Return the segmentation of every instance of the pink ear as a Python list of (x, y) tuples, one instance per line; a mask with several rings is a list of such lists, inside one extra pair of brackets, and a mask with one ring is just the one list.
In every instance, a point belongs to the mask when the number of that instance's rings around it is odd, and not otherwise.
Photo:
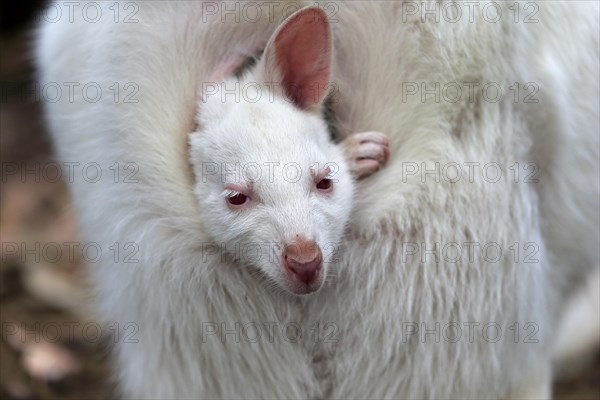
[(276, 71), (267, 71), (267, 75), (274, 72), (280, 80), (286, 95), (301, 109), (309, 109), (321, 103), (326, 95), (329, 83), (332, 53), (332, 43), (330, 27), (326, 14), (319, 7), (308, 7), (300, 10), (291, 16), (280, 26), (271, 39), (265, 51), (265, 57), (267, 69), (272, 69)]

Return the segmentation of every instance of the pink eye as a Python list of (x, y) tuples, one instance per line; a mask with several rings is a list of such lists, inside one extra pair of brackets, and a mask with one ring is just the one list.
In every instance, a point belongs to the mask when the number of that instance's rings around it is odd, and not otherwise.
[(333, 183), (331, 179), (323, 178), (316, 184), (317, 189), (321, 191), (327, 192), (331, 191), (333, 187)]
[(222, 194), (225, 198), (229, 207), (233, 209), (238, 209), (247, 207), (252, 200), (251, 196), (248, 193), (252, 191), (246, 187), (241, 186), (233, 184), (229, 184), (225, 188), (225, 190)]
[(320, 192), (327, 193), (332, 191), (333, 185), (333, 180), (329, 178), (326, 177), (331, 174), (331, 170), (328, 166), (315, 178), (316, 183), (316, 187)]
[(239, 193), (227, 198), (228, 203), (233, 206), (241, 206), (245, 204), (249, 201), (249, 197), (243, 194)]

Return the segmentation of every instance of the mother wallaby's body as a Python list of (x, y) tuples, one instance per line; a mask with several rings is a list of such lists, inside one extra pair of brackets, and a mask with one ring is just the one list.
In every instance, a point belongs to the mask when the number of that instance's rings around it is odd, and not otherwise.
[[(48, 24), (43, 30), (38, 52), (43, 82), (99, 82), (103, 88), (130, 83), (139, 85), (138, 98), (146, 108), (112, 101), (49, 104), (49, 119), (61, 160), (100, 164), (106, 172), (113, 165), (127, 173), (124, 162), (138, 165), (140, 182), (127, 186), (128, 197), (122, 196), (124, 183), (104, 180), (90, 184), (79, 179), (73, 186), (75, 202), (81, 212), (84, 234), (106, 249), (132, 241), (140, 243), (139, 265), (97, 266), (102, 312), (122, 325), (130, 321), (139, 325), (139, 343), (119, 343), (118, 372), (124, 393), (139, 397), (371, 397), (420, 398), (501, 397), (530, 388), (533, 396), (545, 396), (549, 379), (548, 349), (561, 296), (579, 270), (597, 265), (598, 213), (598, 58), (597, 5), (539, 4), (538, 24), (523, 24), (527, 10), (522, 7), (516, 24), (507, 3), (501, 19), (493, 24), (482, 17), (484, 2), (473, 8), (475, 23), (465, 11), (456, 22), (421, 21), (422, 8), (433, 8), (437, 2), (352, 2), (323, 4), (332, 13), (336, 50), (337, 118), (343, 134), (373, 128), (389, 133), (394, 151), (389, 167), (361, 185), (338, 283), (303, 301), (257, 290), (257, 281), (245, 269), (193, 269), (201, 241), (185, 145), (196, 108), (197, 85), (214, 69), (227, 68), (231, 60), (260, 48), (284, 16), (279, 7), (267, 18), (227, 25), (221, 23), (225, 1), (208, 10), (201, 2), (140, 2), (139, 24), (87, 23)], [(238, 322), (301, 322), (305, 328), (335, 322), (337, 345), (308, 339), (303, 347), (276, 334), (274, 341), (220, 340), (219, 336), (202, 337), (202, 321), (223, 322), (228, 329)], [(466, 83), (501, 84), (503, 99), (471, 97)], [(537, 104), (516, 102), (509, 85), (538, 84)], [(537, 183), (525, 182), (527, 162), (535, 162)], [(453, 81), (462, 84), (462, 95), (454, 102), (456, 95), (442, 88)], [(503, 175), (497, 180), (493, 170), (481, 171), (488, 162), (501, 166)], [(463, 172), (460, 180), (447, 168), (456, 162)], [(215, 46), (211, 31), (220, 31), (223, 46)], [(440, 180), (430, 173), (439, 162)], [(161, 155), (149, 160), (149, 148)], [(510, 168), (518, 161), (518, 179)], [(315, 374), (314, 355), (322, 364)], [(473, 181), (466, 173), (474, 167)]]
[[(556, 322), (569, 289), (592, 268), (598, 268), (599, 214), (599, 39), (597, 2), (478, 3), (473, 10), (456, 2), (463, 15), (448, 14), (446, 2), (349, 2), (340, 5), (335, 28), (337, 70), (333, 73), (339, 89), (337, 114), (343, 133), (368, 128), (384, 131), (392, 138), (392, 160), (385, 170), (360, 184), (345, 263), (335, 296), (325, 292), (307, 315), (323, 312), (323, 319), (339, 324), (332, 395), (341, 398), (498, 398), (509, 395), (548, 398), (551, 380), (549, 347), (557, 330)], [(503, 17), (486, 14), (497, 7)], [(338, 307), (328, 306), (333, 296)], [(493, 87), (502, 87), (500, 96)]]

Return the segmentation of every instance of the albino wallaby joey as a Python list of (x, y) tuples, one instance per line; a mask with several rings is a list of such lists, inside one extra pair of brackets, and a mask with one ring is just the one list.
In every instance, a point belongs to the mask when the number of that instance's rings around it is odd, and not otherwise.
[(341, 235), (351, 208), (352, 186), (345, 166), (344, 153), (351, 173), (358, 177), (364, 177), (378, 170), (387, 161), (389, 154), (387, 137), (379, 132), (365, 132), (351, 135), (342, 142), (342, 149), (330, 142), (327, 125), (322, 116), (322, 106), (329, 89), (332, 57), (332, 37), (327, 16), (319, 7), (309, 7), (292, 14), (273, 34), (258, 64), (239, 79), (233, 77), (214, 84), (205, 84), (198, 115), (199, 130), (190, 136), (190, 152), (196, 178), (195, 193), (199, 201), (203, 221), (217, 243), (266, 244), (262, 252), (271, 256), (259, 258), (255, 264), (263, 273), (284, 288), (295, 294), (305, 294), (320, 289), (327, 274), (330, 251)]

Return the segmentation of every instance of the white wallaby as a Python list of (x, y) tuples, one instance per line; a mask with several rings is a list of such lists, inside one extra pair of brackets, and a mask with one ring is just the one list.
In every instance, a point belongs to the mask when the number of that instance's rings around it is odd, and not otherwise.
[[(131, 264), (131, 257), (105, 257), (93, 271), (98, 286), (100, 315), (137, 334), (116, 344), (117, 370), (123, 396), (136, 398), (239, 397), (296, 398), (322, 395), (312, 367), (311, 353), (299, 340), (291, 341), (284, 334), (301, 321), (300, 301), (289, 294), (302, 295), (321, 289), (331, 271), (350, 213), (354, 196), (351, 173), (360, 179), (378, 170), (388, 159), (387, 139), (383, 133), (366, 131), (345, 139), (341, 147), (331, 142), (322, 107), (329, 88), (333, 40), (326, 15), (317, 7), (301, 10), (289, 17), (273, 34), (274, 22), (257, 25), (231, 24), (226, 30), (215, 16), (191, 35), (179, 25), (167, 34), (154, 29), (160, 22), (190, 14), (186, 4), (144, 3), (138, 16), (140, 23), (113, 30), (106, 26), (82, 23), (48, 24), (41, 29), (38, 57), (42, 80), (49, 82), (97, 82), (105, 88), (126, 82), (140, 88), (138, 102), (121, 104), (110, 97), (89, 105), (81, 95), (48, 105), (48, 116), (60, 156), (65, 163), (97, 165), (100, 171), (134, 172), (132, 179), (88, 182), (83, 175), (74, 179), (74, 202), (81, 211), (84, 235), (105, 250), (133, 245), (137, 262)], [(247, 57), (258, 51), (272, 32), (259, 64), (239, 79), (231, 76)], [(270, 335), (258, 343), (240, 340), (241, 333), (257, 326)], [(190, 109), (194, 86), (201, 93), (196, 124)], [(259, 91), (250, 100), (242, 89), (250, 85)], [(74, 34), (82, 40), (71, 48), (65, 40)], [(197, 126), (186, 147), (185, 130)], [(281, 21), (285, 15), (278, 9), (278, 20), (273, 13), (264, 19)], [(222, 38), (210, 34), (216, 26)], [(207, 15), (196, 12), (197, 22)], [(131, 49), (128, 55), (117, 49)], [(95, 117), (97, 125), (87, 126)]]
[[(120, 386), (125, 396), (166, 398), (199, 397), (463, 398), (550, 397), (552, 344), (563, 307), (577, 281), (598, 265), (599, 51), (597, 2), (480, 2), (468, 5), (452, 2), (323, 2), (319, 7), (328, 14), (334, 40), (335, 122), (342, 138), (371, 128), (388, 134), (393, 155), (385, 169), (358, 183), (355, 193), (340, 150), (326, 140), (324, 123), (315, 112), (323, 98), (306, 95), (295, 68), (312, 71), (311, 83), (328, 81), (311, 60), (326, 61), (328, 46), (302, 50), (311, 58), (294, 58), (295, 37), (308, 25), (314, 39), (325, 45), (322, 12), (309, 8), (310, 22), (296, 15), (276, 32), (257, 68), (238, 80), (243, 83), (255, 82), (276, 101), (228, 103), (217, 100), (236, 82), (225, 78), (265, 44), (296, 3), (276, 3), (262, 8), (262, 19), (236, 18), (250, 2), (139, 2), (138, 24), (63, 22), (42, 25), (37, 53), (42, 82), (96, 82), (102, 87), (133, 82), (139, 86), (138, 103), (116, 104), (112, 96), (91, 104), (80, 97), (48, 104), (48, 118), (60, 159), (126, 172), (130, 161), (138, 168), (136, 184), (103, 179), (91, 184), (77, 174), (72, 186), (85, 237), (107, 247), (133, 242), (140, 246), (136, 265), (108, 257), (92, 269), (98, 283), (100, 311), (107, 319), (139, 327), (136, 343), (118, 342), (116, 349)], [(274, 162), (300, 165), (303, 179), (293, 186), (287, 180), (241, 181), (220, 165)], [(385, 162), (385, 143), (379, 134), (368, 134), (369, 146), (350, 147), (350, 154), (372, 157), (367, 175)], [(292, 341), (280, 332), (254, 341), (243, 330), (245, 322), (275, 328), (294, 326), (305, 331), (302, 340)], [(276, 258), (254, 261), (230, 245), (257, 245)], [(325, 246), (340, 240), (353, 200), (355, 205), (338, 263)], [(200, 103), (198, 131), (186, 145), (198, 107), (197, 90), (205, 81), (215, 81)], [(333, 326), (335, 344), (310, 334), (322, 326)], [(329, 190), (329, 161), (339, 166), (331, 194)], [(290, 242), (295, 244), (291, 261), (285, 259)], [(290, 81), (274, 65), (293, 74)]]

